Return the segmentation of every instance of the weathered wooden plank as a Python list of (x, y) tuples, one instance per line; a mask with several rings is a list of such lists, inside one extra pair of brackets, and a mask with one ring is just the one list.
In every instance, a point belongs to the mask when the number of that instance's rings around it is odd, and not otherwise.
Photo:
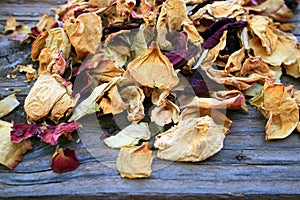
[[(29, 198), (60, 199), (162, 199), (170, 198), (175, 199), (196, 199), (200, 197), (246, 199), (244, 198), (275, 199), (296, 199), (300, 197), (300, 154), (299, 135), (295, 133), (283, 140), (268, 141), (264, 140), (264, 126), (266, 121), (256, 108), (249, 106), (249, 114), (241, 111), (227, 111), (228, 116), (233, 120), (231, 133), (226, 137), (223, 150), (211, 158), (203, 162), (195, 163), (177, 163), (160, 160), (156, 158), (153, 165), (153, 172), (150, 179), (130, 180), (120, 178), (115, 166), (115, 161), (118, 151), (107, 148), (99, 139), (99, 134), (105, 132), (110, 126), (101, 124), (102, 131), (98, 123), (88, 124), (89, 128), (80, 135), (81, 141), (77, 142), (79, 138), (76, 133), (72, 142), (64, 140), (60, 142), (60, 146), (75, 149), (81, 164), (77, 170), (62, 174), (56, 174), (50, 169), (51, 157), (56, 147), (45, 144), (34, 138), (34, 149), (24, 156), (23, 160), (12, 172), (0, 165), (0, 197), (19, 199)], [(30, 88), (24, 83), (25, 77), (18, 75), (16, 79), (6, 78), (10, 71), (18, 65), (31, 63), (29, 55), (30, 46), (21, 46), (15, 42), (3, 42), (7, 39), (1, 35), (0, 42), (0, 95), (5, 96), (11, 94), (16, 88), (23, 91), (17, 94), (17, 99), (23, 102)], [(67, 1), (59, 1), (35, 0), (31, 1), (21, 0), (2, 0), (0, 4), (0, 29), (2, 29), (8, 16), (14, 14), (18, 20), (27, 24), (34, 24), (44, 12), (50, 12), (50, 7), (59, 5)], [(23, 109), (21, 105), (11, 114), (3, 119), (7, 121), (25, 122), (25, 114)], [(293, 31), (299, 41), (300, 31), (299, 26), (300, 12), (299, 6), (291, 22), (298, 26)], [(300, 80), (284, 76), (282, 82), (294, 84), (299, 88)], [(96, 139), (86, 138), (88, 134), (94, 134)], [(96, 159), (93, 155), (102, 156)]]
[[(177, 180), (181, 182), (185, 180), (192, 181), (202, 180), (202, 182), (209, 181), (267, 181), (289, 181), (300, 182), (298, 174), (300, 165), (262, 165), (258, 166), (252, 165), (217, 165), (212, 166), (191, 164), (187, 165), (183, 163), (171, 163), (169, 166), (161, 163), (154, 163), (155, 166), (149, 180)], [(81, 164), (77, 172), (70, 172), (58, 175), (50, 170), (50, 169), (42, 171), (36, 171), (29, 173), (15, 173), (17, 174), (5, 173), (1, 174), (3, 180), (0, 185), (23, 186), (37, 185), (51, 183), (57, 183), (69, 180), (79, 181), (83, 178), (91, 181), (96, 178), (109, 179), (119, 179), (119, 174), (115, 168), (115, 163), (113, 162), (102, 163), (98, 162), (90, 162)], [(128, 179), (121, 179), (129, 182), (131, 181)], [(294, 191), (300, 192), (298, 187)], [(177, 173), (169, 173), (172, 171)], [(179, 180), (178, 177), (182, 177)]]
[[(33, 188), (32, 185), (21, 185), (17, 187), (10, 184), (6, 191), (3, 191), (3, 197), (9, 196), (10, 193), (22, 194), (23, 197), (30, 196), (47, 196), (50, 190), (52, 195), (65, 195), (70, 194), (75, 195), (79, 194), (83, 195), (112, 194), (116, 193), (123, 194), (154, 194), (167, 195), (174, 194), (175, 190), (177, 195), (179, 194), (188, 194), (193, 195), (204, 194), (208, 195), (210, 194), (219, 195), (223, 194), (228, 195), (235, 195), (252, 194), (256, 195), (261, 194), (295, 194), (299, 195), (298, 185), (299, 187), (299, 181), (265, 180), (240, 181), (216, 179), (212, 181), (184, 179), (183, 180), (161, 179), (145, 179), (133, 180), (114, 178), (107, 179), (100, 177), (96, 177), (90, 178), (83, 177), (76, 179), (69, 179), (62, 182), (51, 182), (47, 184), (39, 184), (39, 187)], [(75, 187), (67, 187), (71, 185), (77, 186)]]

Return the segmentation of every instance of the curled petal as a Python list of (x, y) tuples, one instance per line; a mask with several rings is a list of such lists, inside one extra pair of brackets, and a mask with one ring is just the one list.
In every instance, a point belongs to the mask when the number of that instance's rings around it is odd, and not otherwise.
[(80, 163), (78, 159), (74, 150), (68, 148), (64, 150), (62, 148), (58, 148), (54, 154), (53, 153), (51, 167), (54, 172), (58, 173), (62, 173), (70, 171), (77, 169)]

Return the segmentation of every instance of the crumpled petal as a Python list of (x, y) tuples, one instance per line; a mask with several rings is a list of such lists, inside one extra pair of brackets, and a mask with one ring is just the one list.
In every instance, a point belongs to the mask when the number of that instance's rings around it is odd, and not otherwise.
[(194, 97), (187, 96), (183, 96), (180, 98), (178, 100), (180, 104), (180, 108), (183, 109), (189, 107), (197, 107), (207, 109), (238, 109), (242, 108), (246, 111), (247, 111), (245, 103), (245, 98), (243, 94), (239, 91), (235, 90), (231, 91), (219, 91), (214, 93), (216, 94), (213, 94), (214, 98), (213, 97), (209, 98), (193, 96)]
[(120, 68), (124, 67), (127, 61), (130, 56), (131, 50), (131, 43), (129, 38), (130, 34), (130, 30), (122, 30), (115, 33), (111, 33), (106, 39), (103, 45), (103, 47), (102, 51), (105, 51), (105, 55), (107, 59), (113, 60), (116, 62), (116, 66)]
[(125, 146), (121, 147), (121, 148), (118, 155), (116, 163), (116, 167), (120, 174), (122, 178), (128, 178), (132, 179), (137, 178), (146, 178), (150, 176), (152, 171), (151, 167), (152, 163), (154, 157), (153, 157), (151, 148), (148, 142), (144, 142), (141, 146)]
[(165, 103), (165, 105), (157, 106), (151, 111), (151, 121), (155, 122), (157, 125), (162, 126), (163, 126), (172, 122), (177, 123), (179, 122), (179, 116), (180, 110), (178, 106), (171, 101), (170, 100), (166, 100)]
[(41, 52), (44, 48), (46, 44), (46, 40), (48, 36), (48, 31), (44, 32), (40, 34), (39, 35), (32, 44), (31, 53), (31, 58), (33, 61), (37, 61), (39, 58)]
[[(238, 20), (240, 21), (233, 20), (232, 23), (230, 19), (229, 21), (224, 24), (226, 25), (220, 24), (223, 26), (219, 27), (217, 26), (218, 29), (211, 33), (213, 35), (211, 35), (206, 39), (202, 45), (203, 48), (206, 49), (210, 49), (217, 45), (218, 44), (220, 39), (223, 35), (223, 32), (227, 30), (228, 32), (232, 32), (242, 28), (248, 25), (246, 21)], [(217, 23), (219, 22), (214, 22)], [(225, 19), (226, 21), (226, 18)]]
[(106, 96), (102, 98), (99, 104), (100, 109), (101, 113), (106, 114), (110, 114), (110, 113), (114, 115), (123, 112), (128, 106), (128, 104), (124, 102), (120, 94), (116, 85), (115, 85), (108, 91)]
[(213, 47), (214, 48), (204, 50), (200, 58), (199, 59), (201, 63), (201, 66), (206, 67), (210, 67), (216, 60), (221, 50), (222, 51), (226, 46), (226, 40), (228, 31), (224, 31), (222, 37), (220, 39), (218, 44)]
[(3, 32), (1, 33), (5, 35), (8, 34), (13, 33), (16, 29), (17, 26), (19, 26), (19, 24), (13, 16), (11, 16), (7, 19), (5, 28)]
[(134, 6), (136, 7), (132, 10), (132, 14), (131, 12), (133, 18), (143, 18), (145, 14), (146, 14), (151, 11), (152, 5), (146, 0), (140, 0), (139, 6)]
[(240, 0), (236, 1), (216, 1), (201, 8), (195, 13), (191, 16), (190, 15), (191, 20), (196, 21), (205, 18), (219, 19), (224, 18), (236, 18), (237, 16), (245, 14), (246, 12), (242, 5), (244, 4), (244, 0)]
[(10, 95), (5, 98), (1, 100), (0, 101), (0, 118), (1, 118), (7, 115), (13, 111), (18, 105), (19, 107), (20, 102), (17, 99), (15, 94), (12, 94)]
[(240, 90), (245, 90), (249, 88), (257, 82), (259, 81), (263, 81), (265, 80), (265, 76), (256, 73), (248, 74), (250, 75), (245, 77), (235, 76), (233, 75), (224, 71), (225, 70), (219, 70), (212, 68), (206, 67), (208, 68), (205, 68), (206, 75), (212, 80), (220, 84), (223, 84), (233, 86), (237, 89)]
[(229, 109), (242, 109), (246, 112), (248, 112), (248, 109), (246, 104), (246, 100), (244, 95), (241, 91), (237, 90), (227, 90), (223, 91), (217, 91), (212, 93), (211, 96), (211, 97), (221, 101), (223, 101), (234, 98), (239, 97), (230, 105)]
[(136, 86), (128, 86), (126, 87), (120, 91), (120, 94), (121, 96), (128, 105), (127, 112), (128, 114), (127, 119), (133, 123), (137, 123), (145, 117), (144, 109), (144, 105), (143, 105), (145, 97), (145, 95), (142, 89)]
[(277, 21), (284, 22), (290, 19), (293, 15), (293, 14), (292, 10), (287, 7), (284, 0), (266, 0), (259, 5), (253, 8), (257, 9), (255, 10), (260, 10), (259, 13), (259, 14), (268, 16), (272, 18)]
[(158, 158), (163, 159), (174, 161), (185, 162), (197, 162), (202, 161), (212, 156), (221, 150), (223, 146), (223, 142), (225, 138), (225, 134), (228, 130), (224, 126), (218, 125), (208, 116), (197, 118), (192, 118), (181, 121), (175, 126), (164, 132), (159, 134), (155, 137), (154, 147), (158, 149), (157, 156)]
[(111, 88), (119, 82), (121, 77), (114, 77), (110, 82), (106, 83), (104, 83), (96, 87), (89, 96), (89, 97), (84, 100), (78, 105), (75, 108), (73, 112), (73, 114), (68, 121), (70, 122), (71, 121), (77, 120), (84, 116), (85, 115), (94, 113), (98, 111), (99, 111), (99, 106), (97, 102), (99, 100), (104, 96), (105, 92), (109, 91)]
[(176, 73), (173, 68), (172, 64), (167, 57), (163, 55), (155, 42), (154, 41), (144, 55), (143, 54), (128, 64), (127, 69), (124, 76), (128, 77), (132, 77), (138, 84), (152, 88), (157, 87), (157, 88), (170, 90), (177, 84), (179, 80)]
[(248, 57), (243, 64), (241, 69), (239, 73), (238, 72), (238, 76), (245, 77), (251, 74), (259, 74), (265, 77), (266, 80), (275, 81), (278, 73), (270, 68), (267, 64), (266, 61), (265, 63), (261, 57)]
[[(289, 75), (294, 76), (292, 77), (299, 78), (300, 76), (300, 58), (297, 58), (296, 62), (289, 65), (284, 65), (285, 70), (286, 68), (286, 73)], [(300, 55), (300, 50), (298, 50), (298, 51)]]
[(111, 148), (120, 148), (123, 146), (130, 145), (132, 146), (137, 145), (140, 140), (149, 140), (151, 134), (147, 123), (144, 123), (142, 122), (138, 124), (132, 124), (126, 127), (120, 131), (120, 132), (113, 136), (108, 137), (103, 140), (106, 145)]
[(64, 29), (62, 28), (53, 28), (48, 31), (48, 35), (46, 39), (45, 49), (46, 48), (48, 48), (52, 50), (56, 50), (62, 53), (63, 57), (66, 59), (68, 59), (70, 55), (71, 49), (71, 44), (69, 39)]
[(114, 22), (114, 23), (118, 23), (127, 22), (130, 20), (131, 13), (136, 3), (136, 1), (134, 0), (116, 0), (116, 18)]
[(22, 155), (26, 153), (27, 151), (32, 149), (32, 142), (29, 140), (25, 140), (20, 143), (15, 143), (11, 141), (11, 133), (10, 135), (12, 124), (4, 121), (0, 120), (0, 164), (1, 164), (10, 169), (13, 169), (21, 160), (22, 159)]
[(51, 119), (53, 122), (58, 123), (63, 119), (65, 119), (70, 116), (71, 112), (77, 101), (77, 99), (72, 97), (67, 84), (66, 87), (63, 82), (64, 80), (58, 75), (54, 75), (43, 73), (39, 77), (30, 91), (28, 95), (25, 100), (24, 107), (25, 111), (27, 115), (27, 118), (30, 122), (34, 122), (46, 119), (47, 118)]
[(250, 100), (251, 105), (256, 106), (268, 120), (265, 128), (266, 132), (266, 140), (276, 139), (280, 139), (285, 138), (291, 134), (297, 126), (299, 121), (299, 108), (295, 101), (291, 97), (287, 91), (287, 89), (284, 84), (276, 84), (266, 81), (264, 86), (260, 94), (254, 97)]
[(88, 54), (93, 53), (99, 48), (101, 44), (102, 32), (102, 24), (101, 19), (97, 14), (93, 13), (84, 13), (79, 16), (76, 19), (71, 17), (67, 19), (63, 26), (63, 27), (67, 34), (73, 47), (74, 47), (78, 57), (78, 59), (82, 59), (86, 57)]
[(39, 21), (31, 30), (32, 32), (36, 37), (40, 35), (41, 33), (46, 32), (52, 28), (52, 27), (55, 23), (56, 22), (54, 18), (47, 13), (45, 13), (39, 20)]
[(247, 20), (248, 23), (251, 29), (254, 33), (254, 34), (260, 38), (262, 45), (266, 50), (266, 51), (268, 54), (272, 54), (274, 51), (277, 45), (277, 39), (278, 37), (273, 31), (270, 27), (270, 25), (272, 21), (268, 18), (263, 16), (257, 15), (252, 15), (249, 20)]
[(219, 110), (212, 108), (206, 108), (195, 106), (187, 106), (189, 107), (184, 107), (186, 108), (182, 110), (180, 116), (180, 121), (188, 120), (189, 119), (194, 118), (198, 118), (206, 116), (206, 115), (212, 118), (213, 120), (217, 125), (223, 126), (228, 129), (227, 130), (225, 133), (225, 135), (229, 133), (230, 132), (230, 128), (232, 124), (232, 122), (226, 115), (226, 113), (224, 113), (220, 110)]
[(30, 82), (31, 80), (35, 81), (38, 78), (36, 70), (34, 69), (32, 64), (30, 64), (25, 66), (21, 65), (18, 65), (17, 68), (19, 68), (20, 73), (21, 72), (26, 72), (26, 80), (27, 78), (26, 82)]
[(260, 40), (257, 36), (249, 40), (250, 48), (253, 49), (255, 57), (256, 56), (261, 56), (265, 62), (269, 63), (270, 65), (277, 66), (281, 66), (281, 64), (289, 65), (296, 62), (297, 58), (298, 60), (300, 56), (297, 46), (296, 42), (286, 37), (282, 36), (278, 36), (276, 47), (273, 52), (273, 53), (269, 55), (268, 53), (262, 45)]
[(51, 167), (54, 172), (58, 173), (62, 173), (70, 171), (77, 169), (80, 163), (80, 162), (78, 159), (74, 150), (67, 148), (68, 149), (57, 148), (55, 152), (52, 156), (52, 160)]
[(238, 71), (242, 68), (242, 64), (245, 58), (245, 50), (246, 49), (242, 48), (241, 49), (231, 54), (229, 57), (225, 67), (225, 71), (229, 73)]
[(48, 143), (52, 145), (56, 145), (59, 141), (59, 138), (63, 135), (67, 137), (70, 141), (72, 139), (71, 134), (72, 133), (80, 127), (80, 123), (74, 121), (73, 122), (67, 123), (63, 123), (56, 126), (43, 124), (27, 124), (17, 123), (12, 126), (11, 137), (11, 141), (15, 143), (19, 143), (29, 138), (34, 136), (38, 136), (42, 141)]
[(40, 126), (41, 131), (39, 131), (38, 137), (44, 142), (48, 143), (52, 145), (57, 145), (59, 141), (59, 138), (63, 135), (69, 139), (70, 140), (72, 140), (71, 133), (72, 133), (77, 130), (80, 126), (80, 124), (75, 121), (68, 123), (64, 123), (56, 126), (50, 125), (45, 126), (47, 127)]
[(157, 42), (159, 46), (162, 50), (166, 50), (170, 51), (173, 50), (172, 45), (170, 41), (168, 41), (166, 37), (168, 32), (179, 31), (183, 28), (183, 32), (184, 30), (187, 34), (189, 40), (195, 44), (198, 45), (202, 44), (203, 40), (197, 30), (193, 23), (189, 18), (187, 15), (187, 9), (184, 1), (182, 0), (167, 0), (162, 6), (157, 22), (156, 29), (157, 27)]

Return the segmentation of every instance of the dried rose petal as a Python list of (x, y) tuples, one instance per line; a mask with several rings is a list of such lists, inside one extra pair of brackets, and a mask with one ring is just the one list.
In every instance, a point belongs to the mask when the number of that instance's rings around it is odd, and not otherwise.
[(39, 20), (39, 21), (36, 26), (35, 26), (31, 29), (32, 33), (36, 36), (40, 36), (38, 35), (40, 34), (47, 31), (52, 27), (55, 22), (55, 19), (47, 13), (43, 15)]
[(143, 54), (128, 64), (127, 69), (124, 76), (131, 77), (139, 84), (143, 86), (151, 87), (152, 88), (157, 87), (161, 89), (165, 89), (170, 90), (177, 84), (179, 80), (176, 73), (173, 68), (172, 64), (167, 57), (163, 55), (158, 46), (154, 41), (144, 55)]
[(74, 47), (76, 51), (78, 58), (81, 59), (85, 58), (88, 54), (93, 53), (97, 50), (100, 46), (102, 35), (102, 24), (101, 19), (97, 14), (93, 13), (85, 13), (80, 15), (79, 16), (79, 17), (75, 19), (76, 18), (68, 18), (64, 24), (63, 27), (67, 34), (69, 38), (71, 43)]
[(17, 123), (12, 126), (11, 137), (11, 141), (18, 143), (24, 140), (33, 136), (37, 136), (44, 142), (52, 144), (50, 145), (55, 145), (59, 142), (59, 138), (63, 135), (71, 139), (71, 133), (75, 131), (75, 130), (81, 126), (78, 122), (73, 121), (73, 122), (61, 124), (56, 126), (51, 125), (37, 124), (27, 124)]
[(125, 99), (125, 101), (128, 105), (127, 111), (128, 115), (127, 119), (133, 123), (137, 123), (145, 117), (144, 111), (144, 107), (143, 103), (145, 98), (145, 94), (144, 94), (142, 89), (136, 86), (129, 86), (120, 91), (120, 96)]
[(26, 139), (38, 134), (40, 131), (39, 125), (31, 124), (27, 124), (17, 123), (12, 126), (11, 137), (11, 141), (15, 143), (18, 143)]
[(247, 26), (247, 22), (241, 20), (234, 22), (230, 22), (226, 24), (219, 29), (215, 32), (206, 40), (204, 42), (202, 45), (204, 49), (210, 49), (217, 45), (219, 43), (220, 39), (222, 36), (224, 31), (226, 30), (230, 32), (235, 31), (242, 28), (243, 27)]
[(4, 117), (5, 116), (15, 109), (19, 104), (20, 104), (15, 95), (16, 94), (13, 94), (1, 100), (0, 101), (0, 118)]
[(52, 161), (51, 166), (52, 170), (57, 173), (62, 173), (70, 171), (77, 169), (80, 163), (78, 159), (74, 150), (68, 148), (64, 150), (62, 148), (58, 148), (55, 152), (52, 157)]
[(250, 100), (250, 104), (257, 107), (268, 120), (265, 127), (266, 131), (266, 140), (276, 139), (280, 139), (288, 137), (296, 128), (299, 122), (299, 108), (297, 104), (291, 97), (287, 91), (287, 87), (283, 84), (276, 84), (266, 81), (261, 93), (254, 97)]
[(75, 121), (73, 121), (73, 122), (62, 124), (55, 126), (48, 125), (45, 127), (40, 127), (41, 131), (38, 135), (39, 138), (41, 138), (41, 140), (52, 145), (56, 145), (59, 141), (59, 138), (63, 135), (70, 139), (73, 137), (71, 137), (71, 133), (72, 133), (78, 129), (80, 125)]
[(152, 171), (151, 167), (152, 163), (154, 157), (153, 157), (151, 148), (148, 142), (144, 142), (141, 146), (125, 146), (121, 147), (121, 148), (118, 155), (116, 163), (116, 167), (120, 174), (122, 178), (146, 178), (150, 176)]
[(243, 5), (244, 1), (239, 1), (234, 3), (231, 1), (214, 1), (210, 4), (207, 4), (207, 5), (197, 10), (198, 11), (191, 16), (190, 15), (191, 20), (196, 21), (206, 19), (212, 19), (215, 21), (224, 18), (235, 18), (240, 15), (246, 14), (247, 11), (243, 8), (242, 3)]
[(6, 24), (5, 29), (2, 33), (3, 35), (4, 33), (4, 35), (13, 33), (16, 29), (17, 26), (19, 26), (19, 24), (13, 16), (10, 16), (7, 20)]
[(273, 19), (277, 21), (284, 22), (288, 20), (293, 16), (293, 12), (287, 7), (284, 0), (266, 0), (266, 1), (257, 6), (256, 9), (260, 9), (263, 11), (258, 14), (265, 15), (266, 15)]
[(63, 28), (53, 28), (48, 31), (48, 35), (46, 39), (46, 41), (45, 48), (49, 48), (49, 49), (57, 51), (61, 53), (65, 59), (68, 59), (70, 55), (71, 49), (71, 44), (69, 39), (68, 36)]
[(184, 30), (187, 34), (188, 39), (197, 45), (201, 44), (203, 41), (202, 37), (201, 37), (193, 23), (189, 18), (187, 14), (187, 9), (184, 1), (182, 0), (168, 0), (163, 4), (158, 18), (156, 27), (157, 29), (157, 42), (159, 46), (162, 50), (166, 50), (171, 51), (173, 48), (171, 42), (167, 40), (167, 36), (168, 32)]
[(165, 104), (165, 105), (158, 106), (154, 108), (151, 112), (151, 121), (152, 121), (161, 126), (163, 126), (172, 122), (177, 123), (178, 123), (180, 110), (178, 106), (172, 102), (166, 99)]
[(170, 60), (173, 65), (174, 69), (180, 69), (186, 65), (190, 59), (197, 55), (200, 51), (200, 48), (194, 45), (191, 45), (191, 47), (187, 49), (181, 49), (173, 51), (171, 51), (165, 54), (166, 57)]
[(16, 66), (18, 67), (20, 72), (26, 72), (26, 78), (27, 78), (26, 82), (30, 82), (32, 79), (33, 81), (37, 79), (37, 73), (35, 69), (34, 69), (32, 64), (30, 64), (25, 66), (21, 65)]
[(106, 92), (107, 92), (120, 81), (121, 77), (114, 77), (110, 82), (106, 83), (104, 83), (96, 87), (88, 97), (75, 107), (73, 114), (69, 120), (69, 122), (72, 121), (77, 120), (79, 119), (85, 115), (94, 113), (97, 111), (99, 111), (99, 106), (97, 102), (103, 97)]
[(268, 17), (256, 15), (252, 15), (247, 21), (250, 27), (254, 33), (256, 35), (260, 38), (262, 45), (266, 50), (268, 54), (272, 54), (275, 49), (277, 45), (277, 40), (278, 36), (275, 34), (270, 26), (271, 22), (272, 22)]
[(46, 39), (48, 36), (48, 31), (41, 33), (35, 40), (32, 44), (31, 57), (32, 60), (34, 61), (38, 60), (41, 52), (44, 48), (46, 44)]
[(137, 145), (140, 140), (149, 140), (151, 134), (147, 123), (142, 122), (138, 124), (132, 124), (126, 127), (120, 131), (120, 132), (113, 136), (111, 136), (103, 140), (106, 145), (111, 148), (120, 148), (123, 146), (130, 145), (135, 146), (133, 145)]
[(136, 5), (132, 11), (132, 17), (135, 18), (143, 18), (145, 14), (148, 14), (146, 13), (150, 12), (152, 5), (146, 0), (141, 0), (136, 2), (140, 4), (138, 5)]
[(222, 125), (218, 125), (208, 116), (197, 118), (192, 118), (181, 121), (177, 125), (166, 131), (156, 136), (154, 144), (155, 148), (158, 148), (157, 156), (162, 159), (163, 159), (181, 162), (196, 162), (204, 160), (212, 156), (221, 150), (223, 146), (223, 142), (225, 138), (226, 133), (228, 132), (227, 128)]
[(77, 101), (77, 99), (72, 98), (70, 89), (68, 85), (64, 84), (63, 79), (58, 75), (54, 75), (43, 73), (39, 77), (30, 91), (28, 95), (25, 100), (24, 107), (26, 113), (29, 121), (35, 122), (49, 118), (54, 122), (58, 124), (62, 120), (70, 116), (72, 109), (75, 105)]
[(32, 149), (32, 143), (30, 140), (26, 140), (22, 142), (18, 143), (15, 143), (11, 141), (11, 137), (10, 135), (12, 124), (7, 122), (3, 121), (0, 120), (0, 163), (10, 169), (13, 169), (21, 160), (22, 159), (22, 155), (26, 153), (28, 150)]

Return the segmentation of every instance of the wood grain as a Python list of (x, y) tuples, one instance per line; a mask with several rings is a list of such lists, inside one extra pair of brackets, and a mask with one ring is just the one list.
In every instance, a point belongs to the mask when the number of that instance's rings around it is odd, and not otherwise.
[[(54, 173), (50, 167), (51, 157), (56, 147), (45, 144), (34, 138), (34, 148), (24, 156), (23, 161), (11, 171), (0, 165), (0, 198), (13, 199), (89, 199), (194, 199), (202, 198), (217, 199), (223, 198), (240, 199), (300, 199), (300, 142), (299, 133), (294, 133), (284, 140), (266, 141), (264, 131), (265, 119), (256, 109), (248, 105), (249, 113), (245, 113), (241, 111), (228, 111), (227, 114), (233, 122), (231, 133), (226, 137), (223, 150), (206, 161), (195, 163), (177, 163), (155, 159), (153, 165), (153, 172), (149, 179), (130, 180), (120, 178), (115, 166), (117, 151), (106, 148), (100, 139), (100, 135), (109, 129), (109, 125), (105, 125), (91, 122), (88, 117), (85, 123), (89, 126), (74, 134), (74, 140), (70, 142), (65, 140), (61, 141), (60, 146), (75, 149), (81, 164), (77, 170), (61, 174)], [(17, 89), (22, 91), (16, 95), (18, 99), (22, 104), (33, 83), (26, 85), (24, 74), (20, 74), (14, 79), (9, 77), (11, 70), (19, 64), (38, 64), (30, 61), (30, 45), (22, 46), (15, 42), (8, 41), (6, 36), (0, 35), (0, 94), (5, 97)], [(42, 14), (50, 11), (50, 7), (56, 7), (66, 1), (56, 1), (36, 0), (32, 1), (20, 0), (5, 0), (0, 2), (0, 31), (4, 27), (6, 19), (11, 15), (15, 16), (18, 21), (30, 25), (36, 23)], [(5, 121), (26, 122), (26, 117), (22, 106), (19, 106), (14, 112), (4, 118)], [(293, 32), (299, 39), (300, 36), (300, 11), (299, 6), (291, 22), (298, 26)], [(300, 86), (300, 80), (284, 76), (282, 81)]]

